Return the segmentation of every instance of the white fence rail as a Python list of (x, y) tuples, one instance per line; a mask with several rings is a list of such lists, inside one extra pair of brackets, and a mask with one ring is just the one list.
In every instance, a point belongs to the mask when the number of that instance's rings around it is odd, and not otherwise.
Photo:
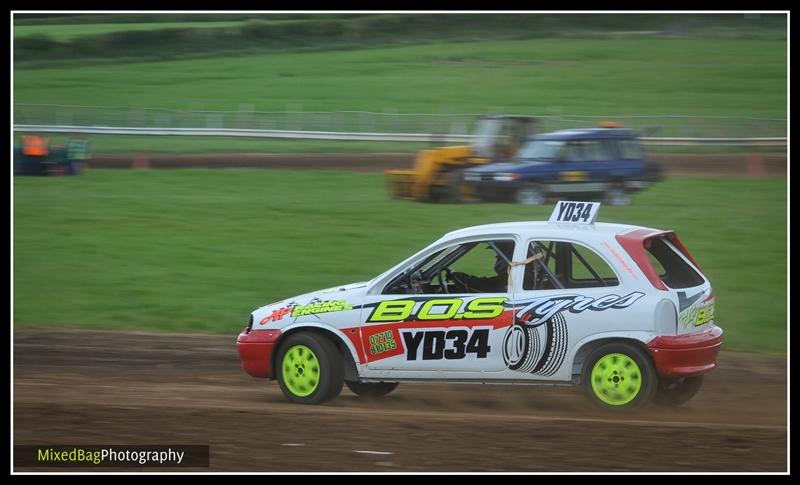
[[(258, 129), (194, 128), (157, 128), (143, 127), (44, 125), (25, 124), (13, 126), (15, 131), (49, 133), (78, 133), (112, 135), (194, 136), (240, 137), (286, 139), (325, 140), (425, 142), (470, 143), (473, 135), (457, 134), (400, 133), (313, 131)], [(787, 137), (750, 137), (746, 138), (726, 137), (641, 137), (642, 142), (647, 145), (660, 146), (687, 146), (700, 145), (723, 146), (787, 146)]]
[[(390, 135), (420, 134), (427, 139), (429, 134), (452, 135), (471, 135), (480, 114), (456, 113), (403, 113), (388, 107), (381, 112), (359, 111), (335, 111), (325, 112), (303, 111), (301, 106), (287, 105), (286, 111), (256, 111), (252, 105), (240, 105), (238, 110), (220, 111), (204, 110), (199, 105), (193, 109), (171, 109), (159, 108), (36, 104), (14, 103), (13, 120), (16, 125), (28, 125), (172, 129), (257, 130), (268, 133), (272, 132), (377, 133)], [(570, 114), (551, 114), (517, 113), (536, 115), (538, 122), (537, 133), (593, 126), (604, 120), (617, 121), (646, 137), (695, 138), (746, 138), (787, 137), (787, 119), (720, 116), (629, 115), (620, 113), (603, 116), (582, 116)], [(487, 113), (510, 114), (504, 107), (488, 108)]]

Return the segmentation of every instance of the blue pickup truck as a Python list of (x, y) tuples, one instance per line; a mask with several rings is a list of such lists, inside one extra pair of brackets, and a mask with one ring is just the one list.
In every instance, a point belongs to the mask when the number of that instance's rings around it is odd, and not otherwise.
[(543, 204), (548, 197), (561, 197), (567, 195), (572, 198), (601, 196), (605, 203), (612, 205), (626, 205), (630, 203), (631, 193), (645, 188), (654, 182), (663, 179), (659, 165), (644, 160), (637, 133), (632, 129), (615, 127), (565, 130), (532, 136), (510, 160), (471, 168), (464, 171), (464, 182), (469, 193), (483, 201), (502, 201), (533, 205)]

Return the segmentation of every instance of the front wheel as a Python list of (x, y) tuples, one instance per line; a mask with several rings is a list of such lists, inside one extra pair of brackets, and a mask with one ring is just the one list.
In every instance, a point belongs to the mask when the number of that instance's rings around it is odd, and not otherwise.
[(399, 383), (397, 382), (362, 383), (353, 381), (346, 381), (346, 384), (349, 389), (358, 396), (372, 398), (380, 397), (390, 393), (398, 387)]
[(658, 377), (653, 364), (645, 353), (633, 345), (622, 342), (616, 342), (603, 345), (594, 350), (588, 357), (583, 367), (582, 378), (584, 389), (590, 401), (605, 409), (617, 410), (638, 408), (651, 400), (658, 384)]
[(444, 194), (442, 201), (452, 203), (460, 203), (464, 201), (463, 193), (464, 189), (463, 181), (464, 181), (463, 169), (452, 169), (446, 174), (445, 178), (446, 184), (444, 188)]
[(340, 353), (333, 343), (327, 339), (314, 333), (306, 332), (289, 336), (280, 347), (276, 362), (278, 366), (277, 378), (282, 392), (289, 401), (302, 404), (320, 404), (336, 397), (341, 391), (344, 379)]
[(660, 384), (653, 399), (654, 403), (663, 406), (679, 406), (687, 402), (694, 397), (699, 390), (702, 384), (704, 376), (700, 375), (673, 380), (663, 380)]

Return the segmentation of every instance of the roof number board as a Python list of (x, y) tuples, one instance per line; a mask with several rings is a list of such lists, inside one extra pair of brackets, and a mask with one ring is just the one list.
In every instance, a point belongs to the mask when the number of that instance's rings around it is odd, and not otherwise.
[(601, 204), (597, 202), (558, 201), (550, 217), (548, 222), (553, 223), (588, 224), (594, 224), (599, 208)]

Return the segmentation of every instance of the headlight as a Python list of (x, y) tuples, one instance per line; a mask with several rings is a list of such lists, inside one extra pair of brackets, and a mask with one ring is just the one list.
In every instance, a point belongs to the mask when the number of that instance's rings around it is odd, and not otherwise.
[(507, 182), (516, 180), (520, 178), (520, 174), (516, 173), (498, 173), (494, 174), (494, 181), (496, 181)]

